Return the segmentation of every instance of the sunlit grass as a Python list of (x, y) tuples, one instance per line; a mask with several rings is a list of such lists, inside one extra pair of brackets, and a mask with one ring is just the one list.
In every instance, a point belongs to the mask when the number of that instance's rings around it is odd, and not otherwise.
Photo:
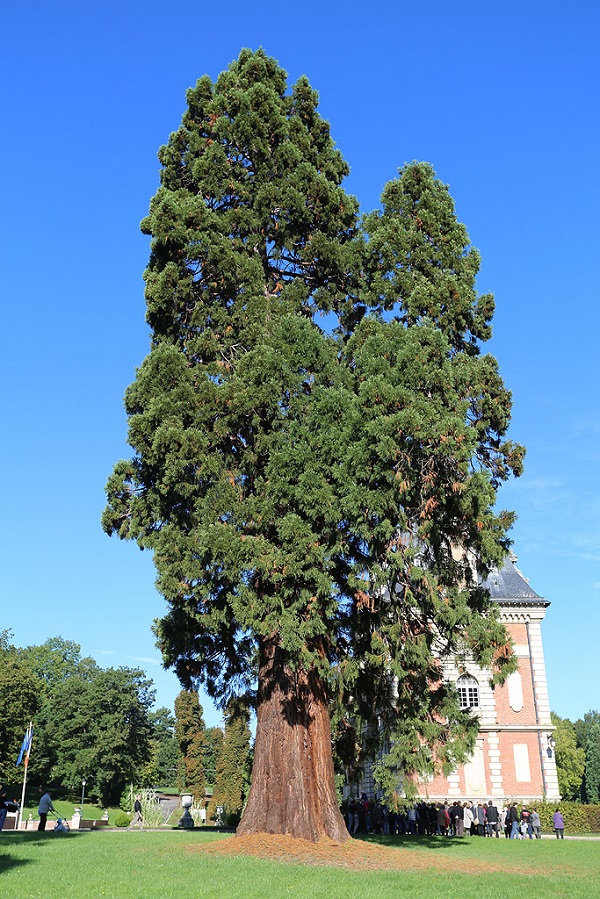
[[(142, 896), (154, 899), (187, 896), (220, 899), (264, 899), (268, 897), (292, 897), (296, 899), (385, 899), (389, 897), (480, 899), (484, 894), (499, 899), (514, 899), (517, 894), (595, 899), (600, 895), (600, 845), (596, 842), (543, 840), (539, 841), (408, 839), (392, 842), (400, 854), (407, 848), (417, 850), (431, 867), (415, 870), (362, 872), (333, 867), (316, 867), (231, 855), (221, 857), (194, 851), (207, 841), (236, 839), (225, 835), (191, 832), (135, 832), (121, 831), (64, 835), (28, 833), (0, 833), (0, 879), (3, 895), (26, 899), (59, 898), (75, 894), (87, 897), (103, 896), (119, 899)], [(474, 868), (483, 862), (497, 866), (502, 870), (478, 873)], [(452, 859), (453, 871), (446, 870), (446, 859)], [(390, 844), (384, 837), (376, 840)]]

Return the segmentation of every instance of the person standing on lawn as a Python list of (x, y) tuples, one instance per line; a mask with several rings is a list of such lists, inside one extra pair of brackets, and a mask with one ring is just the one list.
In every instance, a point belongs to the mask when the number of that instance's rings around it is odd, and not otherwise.
[(499, 838), (499, 815), (497, 807), (494, 805), (492, 800), (489, 800), (486, 812), (486, 824), (488, 836)]
[(533, 832), (536, 839), (541, 839), (541, 822), (540, 815), (534, 807), (531, 812), (530, 821)]
[(453, 831), (456, 836), (461, 837), (464, 835), (464, 809), (460, 802), (456, 800), (451, 810), (451, 816), (453, 823)]
[(563, 816), (559, 808), (553, 813), (553, 826), (555, 830), (557, 840), (558, 839), (564, 839), (564, 829), (565, 825)]
[(509, 810), (508, 816), (508, 820), (510, 824), (510, 839), (517, 839), (519, 836), (519, 816), (516, 803), (512, 803)]
[(486, 823), (487, 821), (486, 810), (482, 803), (478, 803), (476, 810), (476, 817), (477, 835), (486, 837)]
[(55, 811), (49, 790), (46, 790), (40, 800), (38, 808), (39, 822), (38, 827), (38, 831), (45, 831), (46, 828), (47, 816), (50, 811)]
[(529, 839), (533, 839), (533, 833), (530, 820), (531, 814), (525, 805), (522, 807), (520, 819), (521, 825), (526, 825), (522, 830), (523, 838), (528, 837)]
[(2, 830), (4, 825), (7, 813), (8, 808), (7, 803), (7, 795), (4, 790), (0, 790), (0, 831)]

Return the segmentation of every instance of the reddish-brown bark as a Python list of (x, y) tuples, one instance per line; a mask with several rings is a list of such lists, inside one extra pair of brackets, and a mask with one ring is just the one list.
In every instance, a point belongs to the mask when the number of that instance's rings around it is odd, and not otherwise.
[(276, 637), (263, 640), (260, 661), (256, 735), (252, 783), (247, 805), (237, 831), (239, 836), (259, 833), (282, 834), (314, 842), (326, 836), (340, 843), (348, 838), (348, 832), (337, 803), (331, 747), (330, 721), (326, 689), (316, 671), (291, 671), (284, 662)]

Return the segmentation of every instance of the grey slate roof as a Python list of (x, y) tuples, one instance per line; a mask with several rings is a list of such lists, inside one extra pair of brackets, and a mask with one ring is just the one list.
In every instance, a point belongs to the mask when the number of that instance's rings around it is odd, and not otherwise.
[(488, 577), (482, 584), (489, 592), (492, 599), (498, 601), (518, 601), (536, 604), (550, 605), (547, 601), (536, 593), (516, 567), (514, 563), (517, 559), (513, 557), (507, 557), (501, 569), (493, 569)]

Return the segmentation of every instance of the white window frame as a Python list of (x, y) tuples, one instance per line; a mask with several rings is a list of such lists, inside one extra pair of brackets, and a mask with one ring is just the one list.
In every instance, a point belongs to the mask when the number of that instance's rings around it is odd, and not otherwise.
[(470, 675), (465, 674), (460, 676), (456, 683), (456, 687), (459, 698), (459, 705), (461, 710), (480, 709), (480, 694), (478, 681)]

